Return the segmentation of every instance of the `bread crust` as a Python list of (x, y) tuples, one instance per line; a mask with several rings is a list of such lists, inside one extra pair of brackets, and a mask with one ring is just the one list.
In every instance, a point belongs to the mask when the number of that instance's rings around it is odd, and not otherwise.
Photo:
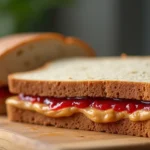
[[(76, 38), (72, 37), (65, 37), (64, 35), (57, 33), (50, 33), (46, 32), (48, 33), (35, 33), (21, 34), (17, 34), (0, 38), (0, 59), (5, 58), (5, 56), (6, 56), (13, 51), (18, 50), (18, 48), (22, 47), (29, 44), (41, 41), (49, 40), (53, 40), (60, 41), (60, 43), (64, 44), (64, 47), (66, 44), (67, 48), (69, 46), (73, 46), (81, 49), (81, 51), (85, 52), (85, 55), (90, 56), (95, 56), (94, 50), (86, 43)], [(0, 86), (5, 85), (7, 85), (7, 83), (6, 81), (0, 80)]]
[(95, 53), (93, 49), (86, 43), (76, 38), (72, 37), (66, 37), (63, 35), (58, 33), (54, 33), (48, 32), (46, 33), (35, 33), (19, 34), (12, 35), (1, 38), (0, 39), (0, 57), (4, 56), (5, 55), (11, 51), (13, 51), (19, 47), (24, 45), (28, 43), (32, 43), (32, 42), (44, 40), (49, 39), (55, 39), (62, 42), (67, 45), (77, 45), (83, 48), (84, 51), (90, 56), (95, 56)]
[(85, 96), (94, 97), (100, 97), (117, 98), (130, 99), (141, 100), (150, 101), (150, 84), (145, 82), (146, 83), (136, 82), (116, 81), (41, 81), (23, 80), (17, 79), (11, 75), (8, 78), (9, 86), (9, 90), (13, 93), (17, 94), (19, 93), (23, 93), (27, 95), (49, 96), (52, 97), (81, 97)]
[(51, 125), (57, 127), (73, 129), (87, 130), (100, 132), (104, 132), (118, 134), (130, 135), (135, 136), (150, 137), (150, 120), (146, 121), (137, 122), (133, 122), (127, 119), (122, 120), (112, 123), (96, 123), (92, 121), (86, 117), (82, 114), (79, 113), (69, 117), (55, 118), (48, 117), (33, 111), (26, 110), (17, 108), (11, 105), (7, 104), (7, 108), (8, 116), (9, 120), (14, 121), (29, 123), (43, 125)]

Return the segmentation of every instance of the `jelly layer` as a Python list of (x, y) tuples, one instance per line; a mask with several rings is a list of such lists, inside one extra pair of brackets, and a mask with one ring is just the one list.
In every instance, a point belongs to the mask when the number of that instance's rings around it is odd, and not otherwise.
[(58, 110), (64, 108), (70, 107), (83, 108), (81, 109), (89, 107), (98, 109), (99, 110), (105, 110), (112, 109), (115, 111), (119, 112), (123, 111), (127, 111), (128, 113), (132, 113), (138, 110), (145, 110), (149, 111), (150, 109), (150, 102), (146, 101), (145, 103), (145, 101), (121, 99), (100, 98), (85, 97), (67, 98), (58, 98), (48, 97), (30, 96), (26, 96), (22, 94), (20, 94), (19, 97), (20, 100), (27, 101), (34, 103), (39, 103), (48, 105), (50, 110)]

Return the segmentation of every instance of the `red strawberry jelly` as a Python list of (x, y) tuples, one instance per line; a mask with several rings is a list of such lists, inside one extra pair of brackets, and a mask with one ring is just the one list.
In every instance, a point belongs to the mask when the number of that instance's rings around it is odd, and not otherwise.
[(1, 99), (11, 96), (11, 94), (8, 89), (8, 87), (0, 87), (0, 99)]
[(28, 96), (21, 94), (19, 95), (19, 99), (25, 101), (29, 101), (33, 103), (40, 103), (45, 104), (49, 106), (50, 110), (58, 110), (64, 108), (70, 107), (85, 108), (89, 107), (94, 108), (101, 110), (104, 110), (113, 109), (118, 112), (125, 111), (126, 111), (129, 113), (131, 113), (137, 110), (141, 110), (142, 109), (146, 110), (150, 110), (150, 102), (141, 101), (125, 99), (121, 99), (105, 98), (97, 97), (99, 98), (89, 97), (84, 97), (66, 98), (60, 98), (48, 97), (32, 96)]

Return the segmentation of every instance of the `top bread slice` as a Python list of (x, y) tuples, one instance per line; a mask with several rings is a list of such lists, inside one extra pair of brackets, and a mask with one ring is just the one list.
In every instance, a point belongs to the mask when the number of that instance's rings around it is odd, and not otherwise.
[(77, 56), (91, 56), (95, 55), (93, 49), (84, 42), (76, 38), (72, 37), (64, 37), (63, 35), (56, 33), (31, 33), (27, 34), (19, 34), (15, 35), (7, 36), (3, 38), (0, 38), (0, 86), (7, 85), (7, 78), (8, 74), (16, 72), (24, 71), (28, 71), (29, 70), (34, 69), (42, 65), (46, 62), (50, 60), (66, 57)]
[(57, 60), (49, 63), (42, 67), (36, 70), (24, 73), (20, 73), (9, 75), (9, 88), (12, 93), (23, 93), (27, 95), (49, 96), (56, 97), (80, 97), (84, 96), (95, 97), (123, 98), (128, 99), (145, 100), (150, 101), (150, 57), (128, 57), (124, 58), (118, 57), (100, 57), (98, 58), (74, 58)]

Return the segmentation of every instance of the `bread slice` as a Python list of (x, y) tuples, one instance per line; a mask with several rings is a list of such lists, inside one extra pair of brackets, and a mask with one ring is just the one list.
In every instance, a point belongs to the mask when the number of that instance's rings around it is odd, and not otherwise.
[(124, 58), (118, 57), (107, 57), (103, 58), (77, 58), (57, 60), (49, 63), (43, 67), (34, 71), (24, 73), (20, 73), (9, 75), (9, 88), (12, 93), (23, 93), (27, 95), (52, 96), (53, 97), (78, 97), (82, 96), (97, 97), (122, 98), (128, 99), (145, 100), (150, 101), (150, 57), (128, 57)]
[(74, 115), (69, 117), (55, 118), (48, 117), (36, 112), (28, 110), (20, 109), (12, 105), (7, 104), (7, 108), (8, 116), (9, 120), (13, 121), (17, 121), (21, 122), (37, 124), (42, 125), (50, 125), (63, 128), (76, 129), (87, 130), (96, 131), (101, 132), (99, 131), (117, 134), (131, 135), (135, 136), (150, 137), (150, 120), (146, 121), (137, 122), (133, 122), (127, 119), (126, 119), (111, 123), (96, 123), (92, 121), (86, 117), (82, 114), (74, 114)]
[(49, 60), (55, 59), (63, 57), (80, 56), (91, 56), (95, 55), (93, 49), (84, 42), (76, 38), (72, 37), (64, 37), (63, 35), (56, 33), (31, 33), (27, 34), (21, 34), (13, 35), (2, 38), (0, 38), (0, 86), (5, 85), (3, 84), (7, 85), (7, 78), (8, 74), (15, 72), (25, 71), (37, 68)]

